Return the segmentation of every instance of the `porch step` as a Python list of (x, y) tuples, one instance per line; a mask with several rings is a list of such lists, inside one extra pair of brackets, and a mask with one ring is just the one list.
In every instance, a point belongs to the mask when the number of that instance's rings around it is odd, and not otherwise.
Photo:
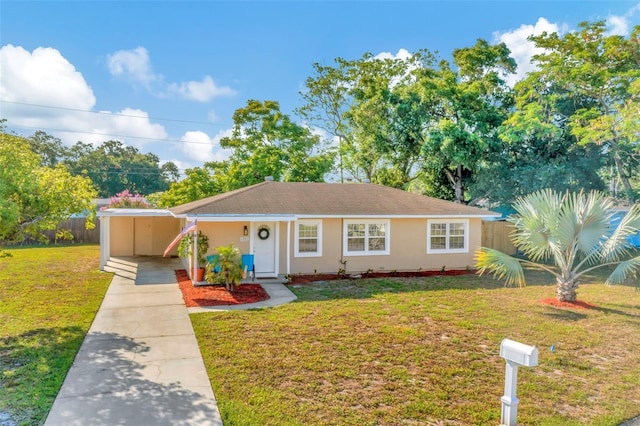
[(108, 261), (107, 260), (107, 264), (111, 264), (114, 266), (120, 267), (120, 268), (129, 270), (133, 272), (137, 271), (138, 263), (134, 261), (119, 257), (110, 257)]
[(136, 280), (137, 272), (137, 265), (130, 262), (121, 261), (121, 259), (110, 258), (107, 262), (104, 268), (104, 271), (114, 273), (125, 278), (132, 279)]

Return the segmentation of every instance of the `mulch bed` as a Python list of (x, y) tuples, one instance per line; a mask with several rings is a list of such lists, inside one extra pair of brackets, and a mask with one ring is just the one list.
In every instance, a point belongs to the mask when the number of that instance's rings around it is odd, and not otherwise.
[(176, 276), (186, 307), (218, 306), (246, 304), (268, 300), (269, 296), (260, 284), (243, 284), (236, 286), (233, 292), (228, 291), (224, 286), (216, 285), (194, 286), (185, 270), (175, 270)]
[(354, 275), (348, 274), (323, 274), (301, 275), (293, 275), (290, 279), (289, 285), (297, 285), (320, 281), (327, 281), (343, 279), (372, 278), (395, 277), (401, 277), (405, 278), (414, 277), (441, 276), (454, 276), (476, 274), (476, 270), (450, 270), (446, 271), (434, 270), (429, 271), (413, 271), (391, 272), (373, 272)]
[(596, 306), (587, 302), (577, 300), (573, 302), (562, 302), (555, 298), (547, 298), (539, 300), (541, 303), (550, 305), (556, 307), (566, 308), (587, 309), (591, 309), (596, 308)]

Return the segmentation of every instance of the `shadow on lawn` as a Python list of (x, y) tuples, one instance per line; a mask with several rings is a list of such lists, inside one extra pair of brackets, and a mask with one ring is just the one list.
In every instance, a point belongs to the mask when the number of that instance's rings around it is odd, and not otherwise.
[[(292, 283), (288, 287), (299, 297), (299, 301), (315, 301), (335, 299), (367, 299), (379, 294), (392, 293), (402, 293), (422, 291), (479, 290), (493, 290), (505, 288), (504, 282), (488, 275), (480, 276), (472, 272), (460, 275), (437, 275), (422, 277), (395, 277), (347, 278), (332, 280)], [(527, 272), (527, 286), (556, 286), (550, 274), (537, 271), (533, 273)]]
[[(587, 314), (582, 312), (588, 312), (581, 309), (580, 311), (570, 310), (571, 309), (548, 306), (548, 309), (542, 314), (550, 318), (568, 321), (579, 321), (588, 318)], [(596, 311), (601, 313), (621, 316), (626, 317), (634, 322), (639, 322), (640, 318), (640, 313), (633, 313), (628, 311), (631, 310), (639, 311), (637, 306), (627, 305), (618, 305), (614, 304), (610, 306), (617, 306), (623, 308), (621, 309), (616, 309), (600, 306), (593, 306), (588, 308), (588, 311)], [(627, 309), (626, 311), (622, 309)]]
[(114, 333), (90, 333), (83, 343), (83, 350), (79, 352), (47, 419), (47, 424), (84, 425), (147, 424), (162, 425), (212, 424), (213, 419), (219, 419), (219, 415), (208, 402), (207, 396), (184, 388), (180, 381), (189, 381), (188, 368), (171, 373), (169, 368), (159, 362), (154, 362), (154, 351), (140, 341)]
[(579, 321), (588, 318), (588, 315), (583, 313), (578, 312), (565, 309), (555, 308), (549, 307), (549, 309), (544, 312), (543, 311), (543, 315), (551, 319), (566, 321)]
[[(506, 288), (503, 280), (499, 280), (488, 274), (480, 276), (472, 272), (459, 275), (437, 275), (418, 277), (398, 277), (400, 276), (361, 278), (347, 278), (328, 280), (292, 282), (289, 287), (298, 297), (298, 301), (319, 301), (337, 299), (367, 299), (381, 294), (392, 293), (404, 293), (422, 291), (439, 291), (462, 290), (466, 291), (483, 290), (494, 290)], [(530, 269), (525, 269), (526, 287), (549, 287), (549, 296), (554, 295), (556, 285), (554, 276), (544, 270)], [(604, 285), (607, 270), (600, 274), (593, 274), (585, 275), (583, 284), (593, 284)], [(628, 316), (634, 318), (639, 316), (624, 311), (606, 308), (597, 308), (603, 312)], [(573, 321), (583, 319), (576, 315), (557, 313), (547, 315)], [(619, 286), (636, 286), (632, 283), (624, 283)], [(631, 309), (637, 308), (630, 305)]]
[[(640, 314), (635, 314), (627, 312), (622, 310), (597, 306), (591, 309), (607, 314), (611, 314), (623, 316), (630, 318), (636, 319), (640, 319)], [(637, 306), (635, 309), (637, 310)]]
[(42, 424), (47, 413), (57, 394), (75, 355), (83, 340), (85, 332), (80, 326), (35, 329), (18, 335), (0, 339), (0, 387), (3, 391), (4, 397), (0, 399), (0, 411), (4, 424)]

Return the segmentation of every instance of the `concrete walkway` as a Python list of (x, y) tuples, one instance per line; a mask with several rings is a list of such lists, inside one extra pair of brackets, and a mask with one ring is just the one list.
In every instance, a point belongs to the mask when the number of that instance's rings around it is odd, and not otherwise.
[(93, 323), (80, 349), (46, 420), (45, 426), (93, 425), (223, 425), (189, 317), (176, 281), (174, 270), (183, 268), (178, 259), (136, 258), (129, 260), (118, 260), (110, 266), (116, 273)]

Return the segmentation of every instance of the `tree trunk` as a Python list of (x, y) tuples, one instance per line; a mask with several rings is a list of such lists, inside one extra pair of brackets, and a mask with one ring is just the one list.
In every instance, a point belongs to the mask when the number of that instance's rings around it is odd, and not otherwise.
[(449, 170), (445, 168), (444, 171), (451, 184), (454, 191), (455, 197), (455, 202), (459, 203), (463, 203), (464, 200), (462, 184), (462, 166), (458, 165), (456, 169), (456, 173), (455, 175)]
[(569, 280), (557, 279), (557, 299), (562, 302), (575, 302), (577, 298), (576, 290), (578, 286), (577, 282), (573, 280)]
[(623, 184), (625, 188), (626, 194), (632, 202), (634, 199), (634, 193), (633, 188), (627, 175), (622, 162), (618, 153), (615, 153), (614, 157), (614, 161), (619, 178)]

